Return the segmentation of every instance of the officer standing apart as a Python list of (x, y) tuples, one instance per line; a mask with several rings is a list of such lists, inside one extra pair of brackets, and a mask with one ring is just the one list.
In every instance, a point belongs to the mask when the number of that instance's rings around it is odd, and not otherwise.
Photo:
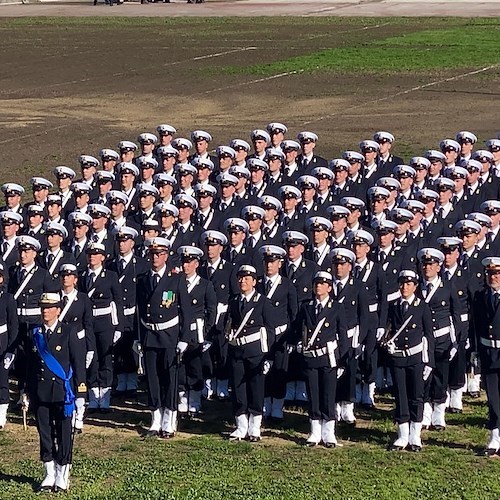
[(388, 314), (388, 328), (385, 336), (382, 340), (382, 345), (387, 351), (395, 389), (396, 402), (395, 419), (398, 425), (398, 437), (391, 446), (390, 450), (403, 450), (410, 444), (410, 451), (418, 451), (422, 448), (421, 435), (424, 401), (424, 381), (428, 379), (434, 365), (434, 339), (432, 327), (432, 316), (428, 305), (421, 299), (416, 296), (419, 277), (413, 270), (402, 270), (398, 276), (400, 287), (401, 298), (389, 305)]
[(247, 437), (252, 442), (260, 441), (261, 435), (261, 427), (264, 399), (264, 392), (265, 376), (269, 371), (272, 365), (267, 358), (273, 343), (276, 323), (275, 313), (268, 298), (256, 291), (257, 271), (252, 265), (242, 265), (237, 272), (240, 293), (230, 300), (228, 312), (226, 318), (226, 333), (229, 344), (228, 355), (230, 366), (230, 380), (233, 391), (233, 410), (236, 420), (237, 429), (229, 435), (229, 440), (241, 440)]
[(72, 426), (72, 416), (75, 408), (83, 406), (86, 392), (85, 375), (85, 366), (86, 344), (84, 335), (77, 333), (76, 328), (63, 324), (59, 320), (61, 309), (61, 300), (59, 293), (43, 293), (38, 304), (42, 311), (42, 322), (40, 326), (35, 326), (29, 333), (34, 346), (31, 366), (34, 373), (33, 385), (30, 389), (30, 397), (34, 407), (37, 426), (40, 438), (40, 454), (45, 470), (46, 475), (40, 486), (39, 491), (66, 491), (69, 486), (69, 476), (73, 445)]

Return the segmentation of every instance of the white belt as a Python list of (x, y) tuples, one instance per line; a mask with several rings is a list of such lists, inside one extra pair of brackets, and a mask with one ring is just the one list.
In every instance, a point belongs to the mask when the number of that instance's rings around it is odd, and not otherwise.
[(400, 350), (396, 350), (392, 353), (392, 356), (397, 357), (408, 357), (419, 353), (423, 351), (423, 343), (421, 343), (416, 346), (406, 349)]
[(124, 308), (123, 313), (124, 311), (124, 316), (129, 316), (135, 314), (136, 310), (136, 306), (133, 306), (129, 308)]
[(178, 315), (166, 322), (160, 323), (147, 323), (141, 319), (141, 323), (148, 329), (154, 331), (166, 330), (172, 327), (177, 325), (179, 322), (179, 317)]
[(325, 355), (329, 353), (327, 347), (323, 347), (323, 348), (311, 350), (303, 351), (303, 355), (306, 357), (317, 358)]
[(482, 337), (480, 337), (480, 343), (485, 346), (488, 347), (493, 348), (500, 349), (500, 340), (496, 340), (486, 339)]
[(260, 331), (246, 336), (245, 336), (234, 339), (229, 342), (231, 346), (242, 346), (256, 341), (261, 339), (261, 335)]
[(279, 335), (284, 332), (285, 332), (287, 328), (287, 324), (285, 324), (280, 326), (279, 326), (275, 328), (275, 335)]
[(434, 331), (433, 334), (434, 338), (438, 338), (450, 333), (450, 326), (447, 326)]
[(7, 332), (8, 328), (6, 323), (5, 325), (0, 326), (0, 334), (4, 334), (3, 333)]
[(400, 292), (398, 289), (398, 291), (391, 293), (387, 295), (387, 301), (391, 301), (389, 302), (396, 300), (400, 297)]
[(33, 316), (40, 315), (41, 313), (41, 308), (37, 307), (39, 308), (18, 308), (17, 311), (18, 316)]
[(111, 306), (107, 306), (109, 307), (99, 308), (93, 309), (93, 316), (96, 317), (103, 316), (111, 314), (112, 310), (112, 308)]

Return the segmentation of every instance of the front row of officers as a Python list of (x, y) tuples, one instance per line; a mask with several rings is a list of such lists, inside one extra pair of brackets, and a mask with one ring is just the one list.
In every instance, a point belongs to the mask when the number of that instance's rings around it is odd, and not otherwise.
[[(8, 386), (9, 370), (13, 371), (34, 412), (40, 436), (41, 457), (46, 473), (41, 489), (67, 490), (74, 432), (82, 429), (86, 397), (89, 411), (109, 411), (114, 369), (123, 390), (137, 387), (137, 362), (146, 375), (152, 419), (149, 434), (171, 439), (177, 430), (178, 413), (199, 411), (204, 380), (211, 380), (215, 390), (230, 391), (236, 424), (230, 440), (260, 441), (263, 415), (282, 419), (285, 394), (291, 381), (308, 395), (310, 430), (306, 445), (336, 446), (335, 421), (355, 422), (354, 403), (357, 399), (373, 403), (373, 384), (378, 364), (388, 369), (394, 384), (398, 437), (391, 448), (420, 450), (422, 425), (444, 429), (447, 392), (460, 389), (465, 383), (465, 345), (468, 340), (480, 365), (488, 398), (490, 438), (484, 454), (493, 455), (500, 453), (500, 257), (482, 259), (487, 283), (473, 294), (470, 322), (464, 293), (449, 274), (449, 255), (459, 250), (454, 237), (443, 242), (443, 251), (426, 247), (417, 252), (420, 274), (409, 268), (397, 273), (398, 298), (386, 301), (386, 272), (382, 264), (367, 259), (373, 237), (362, 229), (351, 234), (353, 251), (340, 247), (329, 252), (330, 268), (322, 271), (314, 262), (303, 258), (304, 236), (292, 230), (284, 233), (284, 248), (267, 244), (259, 249), (264, 271), (262, 276), (251, 263), (234, 266), (221, 255), (228, 238), (216, 230), (202, 234), (207, 259), (202, 262), (203, 250), (189, 245), (178, 248), (182, 272), (169, 266), (170, 240), (158, 236), (146, 241), (147, 262), (132, 253), (136, 231), (126, 227), (116, 234), (120, 257), (105, 266), (106, 248), (97, 242), (87, 245), (87, 269), (81, 273), (71, 262), (60, 265), (58, 285), (36, 259), (41, 244), (29, 235), (17, 238), (20, 264), (9, 269), (8, 288), (1, 287), (0, 300), (0, 427), (5, 426), (9, 399)], [(5, 278), (1, 269), (0, 285)]]

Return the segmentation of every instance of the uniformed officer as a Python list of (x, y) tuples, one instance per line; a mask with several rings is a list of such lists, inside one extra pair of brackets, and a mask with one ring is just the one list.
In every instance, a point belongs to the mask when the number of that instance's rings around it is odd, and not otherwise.
[(398, 437), (391, 446), (390, 450), (403, 450), (409, 445), (411, 451), (420, 451), (422, 447), (421, 435), (424, 400), (424, 381), (429, 377), (433, 367), (434, 338), (432, 328), (432, 317), (428, 305), (416, 295), (419, 279), (417, 273), (411, 270), (402, 270), (399, 274), (398, 279), (400, 286), (400, 299), (390, 304), (388, 311), (388, 324), (386, 333), (381, 342), (389, 356), (394, 384), (396, 400), (395, 420), (398, 426)]
[(147, 260), (134, 254), (135, 241), (139, 238), (137, 231), (130, 227), (124, 226), (113, 234), (118, 247), (118, 254), (109, 265), (109, 270), (114, 271), (118, 276), (118, 281), (121, 287), (122, 295), (124, 321), (121, 338), (117, 342), (114, 348), (114, 369), (117, 376), (117, 383), (116, 392), (122, 395), (134, 395), (138, 386), (136, 361), (132, 349), (134, 340), (139, 340), (136, 309), (137, 299), (136, 291), (138, 276), (148, 271)]
[(280, 271), (286, 256), (286, 252), (283, 248), (273, 245), (263, 245), (259, 250), (259, 254), (264, 262), (264, 276), (258, 280), (257, 291), (267, 297), (271, 302), (276, 318), (279, 318), (279, 324), (275, 330), (275, 340), (270, 355), (270, 359), (273, 363), (272, 368), (266, 378), (264, 408), (264, 417), (269, 417), (274, 421), (279, 422), (283, 421), (283, 407), (286, 390), (289, 354), (289, 345), (293, 345), (292, 331), (291, 327), (297, 316), (298, 308), (297, 293), (289, 278), (280, 275)]
[(2, 258), (6, 272), (5, 281), (8, 282), (8, 271), (10, 267), (17, 264), (19, 257), (16, 241), (18, 234), (23, 223), (23, 218), (19, 213), (8, 211), (2, 211), (0, 214), (0, 222), (3, 236), (0, 242), (0, 247)]
[(16, 302), (11, 293), (8, 293), (4, 280), (4, 267), (0, 263), (0, 430), (5, 428), (9, 403), (9, 371), (15, 358), (15, 344), (18, 334), (18, 320), (16, 306)]
[(153, 436), (158, 436), (169, 439), (173, 437), (177, 429), (178, 382), (178, 368), (181, 356), (187, 348), (192, 337), (190, 326), (191, 308), (187, 288), (180, 286), (179, 275), (168, 271), (167, 266), (170, 244), (166, 238), (158, 237), (146, 242), (152, 269), (139, 277), (137, 285), (137, 299), (140, 340), (136, 345), (136, 351), (143, 352), (148, 386), (148, 399), (152, 415), (152, 422), (148, 432)]
[(96, 355), (90, 368), (89, 410), (110, 413), (111, 388), (113, 379), (113, 359), (112, 354), (113, 346), (121, 337), (124, 320), (123, 315), (123, 309), (122, 291), (118, 281), (117, 273), (103, 268), (106, 257), (106, 249), (103, 244), (91, 242), (88, 246), (86, 252), (88, 264), (87, 269), (80, 274), (78, 286), (80, 291), (86, 294), (92, 302), (93, 322), (93, 327), (96, 340)]
[(18, 213), (23, 217), (25, 216), (24, 208), (21, 204), (21, 200), (22, 196), (25, 192), (24, 188), (18, 184), (14, 183), (6, 183), (1, 186), (1, 190), (4, 195), (5, 199), (5, 205), (0, 208), (0, 212), (6, 211)]
[(240, 293), (230, 299), (228, 312), (226, 316), (225, 329), (229, 345), (228, 354), (230, 365), (230, 377), (232, 389), (233, 411), (236, 421), (237, 428), (228, 437), (232, 440), (241, 440), (247, 437), (252, 443), (261, 440), (261, 428), (264, 398), (265, 375), (269, 372), (272, 365), (269, 354), (274, 342), (275, 330), (277, 322), (270, 300), (263, 295), (256, 291), (257, 275), (256, 269), (249, 265), (242, 265), (237, 272)]
[(55, 177), (58, 190), (57, 194), (61, 197), (61, 203), (63, 216), (64, 218), (75, 209), (75, 202), (73, 196), (73, 192), (71, 189), (71, 185), (76, 176), (75, 170), (65, 166), (58, 166), (53, 169), (53, 174)]
[(312, 244), (309, 248), (306, 254), (306, 258), (315, 262), (322, 269), (326, 269), (330, 264), (328, 258), (327, 258), (332, 248), (329, 243), (328, 239), (333, 226), (329, 220), (323, 217), (315, 216), (308, 219), (306, 223), (311, 236)]
[(58, 318), (61, 312), (61, 299), (59, 293), (43, 293), (39, 300), (42, 320), (40, 324), (31, 328), (30, 337), (34, 348), (31, 356), (33, 376), (33, 384), (30, 388), (30, 395), (34, 406), (38, 432), (40, 437), (40, 456), (44, 466), (46, 475), (39, 488), (40, 491), (67, 491), (69, 487), (69, 475), (71, 464), (73, 443), (72, 430), (72, 417), (75, 407), (83, 406), (86, 391), (85, 376), (85, 339), (72, 326), (61, 323)]
[[(75, 330), (80, 338), (83, 334), (85, 338), (85, 367), (87, 371), (95, 355), (96, 347), (95, 337), (93, 328), (92, 305), (88, 296), (77, 290), (78, 274), (78, 270), (76, 266), (68, 263), (60, 266), (58, 273), (60, 277), (61, 293), (61, 312), (58, 319), (61, 323), (71, 325)], [(76, 433), (81, 433), (83, 429), (83, 422), (85, 411), (85, 406), (80, 404), (76, 409), (74, 417), (74, 427)]]
[(297, 343), (297, 349), (301, 354), (309, 397), (309, 414), (311, 430), (306, 442), (307, 446), (316, 446), (321, 440), (327, 448), (335, 447), (337, 443), (335, 432), (336, 404), (336, 396), (337, 380), (345, 366), (349, 348), (345, 312), (343, 304), (332, 299), (331, 295), (333, 282), (333, 278), (330, 273), (318, 270), (313, 279), (314, 299), (302, 304), (297, 321), (300, 327), (301, 334)]
[(86, 265), (86, 250), (89, 243), (89, 233), (92, 222), (92, 218), (86, 213), (72, 212), (68, 219), (72, 228), (72, 234), (66, 245), (66, 250), (72, 253), (76, 261), (76, 265), (79, 270), (83, 270)]
[(68, 235), (66, 228), (62, 224), (53, 222), (48, 222), (45, 229), (47, 238), (47, 248), (40, 253), (38, 257), (38, 262), (41, 268), (46, 269), (53, 279), (58, 282), (59, 278), (59, 270), (60, 266), (67, 263), (76, 264), (76, 260), (71, 252), (65, 251), (62, 247), (63, 242), (67, 239)]
[(179, 247), (178, 252), (181, 260), (182, 272), (179, 286), (185, 288), (189, 297), (191, 313), (188, 319), (191, 338), (183, 357), (179, 378), (179, 403), (178, 410), (181, 415), (188, 413), (192, 417), (201, 412), (201, 398), (204, 382), (202, 368), (202, 358), (203, 352), (208, 350), (212, 344), (208, 339), (208, 335), (215, 325), (217, 309), (217, 297), (212, 282), (198, 274), (198, 270), (203, 253), (201, 249), (188, 245)]
[(500, 454), (500, 315), (499, 298), (500, 284), (500, 257), (487, 257), (481, 261), (486, 271), (487, 285), (485, 289), (476, 291), (472, 304), (472, 319), (476, 336), (477, 352), (473, 352), (473, 359), (479, 356), (481, 375), (485, 385), (488, 402), (488, 427), (490, 431), (490, 439), (484, 451), (485, 456), (492, 456)]

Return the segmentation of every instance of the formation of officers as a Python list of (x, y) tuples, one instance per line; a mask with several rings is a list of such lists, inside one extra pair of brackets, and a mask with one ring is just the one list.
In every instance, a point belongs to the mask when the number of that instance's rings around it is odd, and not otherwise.
[(71, 448), (71, 427), (81, 432), (85, 413), (109, 412), (113, 385), (117, 395), (136, 393), (139, 373), (146, 377), (152, 419), (149, 434), (168, 439), (174, 436), (179, 418), (200, 413), (203, 397), (231, 398), (237, 427), (228, 438), (260, 440), (262, 419), (282, 420), (285, 400), (308, 403), (311, 429), (307, 445), (336, 446), (335, 422), (356, 423), (356, 404), (373, 407), (375, 390), (390, 390), (395, 394), (398, 436), (392, 448), (421, 450), (421, 428), (444, 429), (446, 411), (461, 412), (463, 392), (478, 396), (482, 383), (488, 395), (490, 437), (485, 454), (500, 452), (500, 314), (497, 305), (500, 286), (500, 138), (490, 139), (482, 150), (474, 133), (464, 131), (406, 162), (392, 154), (393, 134), (382, 131), (330, 162), (316, 154), (318, 135), (304, 130), (292, 141), (284, 124), (271, 122), (265, 130), (253, 130), (248, 141), (238, 138), (211, 151), (212, 135), (199, 129), (191, 133), (191, 140), (177, 136), (174, 126), (158, 125), (157, 134), (142, 133), (137, 142), (121, 141), (117, 150), (101, 149), (99, 157), (81, 155), (79, 173), (66, 165), (53, 168), (53, 179), (31, 178), (31, 194), (18, 184), (7, 182), (1, 188), (6, 201), (0, 212), (2, 267), (0, 271), (0, 427), (5, 427), (9, 402), (8, 377), (16, 377), (25, 409), (29, 403), (37, 419), (46, 474), (43, 489), (67, 489)]

